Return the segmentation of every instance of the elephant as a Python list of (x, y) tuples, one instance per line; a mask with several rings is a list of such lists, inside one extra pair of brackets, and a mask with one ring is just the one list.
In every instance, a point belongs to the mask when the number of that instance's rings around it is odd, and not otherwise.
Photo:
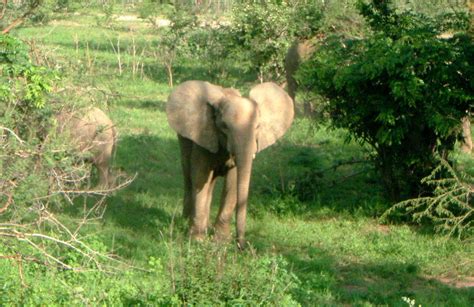
[(465, 153), (472, 153), (473, 145), (473, 143), (471, 133), (471, 129), (470, 116), (466, 116), (462, 118), (462, 135), (461, 150)]
[(74, 146), (79, 151), (89, 153), (91, 161), (97, 169), (99, 174), (99, 187), (109, 187), (111, 182), (110, 169), (110, 165), (116, 143), (117, 133), (115, 126), (108, 116), (98, 108), (94, 107), (87, 109), (81, 109), (73, 111), (62, 111), (56, 117), (58, 124), (58, 132), (69, 137)]
[(290, 47), (285, 57), (284, 65), (285, 69), (288, 92), (289, 96), (295, 101), (296, 93), (298, 86), (294, 76), (297, 71), (299, 67), (304, 61), (308, 60), (315, 51), (316, 47), (316, 42), (312, 39), (307, 39), (305, 40), (298, 40), (293, 43)]
[(245, 248), (245, 238), (246, 212), (252, 166), (255, 154), (270, 146), (278, 139), (283, 136), (292, 123), (294, 115), (292, 99), (283, 89), (274, 83), (268, 82), (257, 85), (250, 90), (249, 98), (243, 97), (236, 90), (223, 88), (205, 81), (185, 81), (175, 88), (169, 96), (166, 109), (169, 124), (178, 134), (184, 183), (183, 216), (189, 219), (190, 225), (189, 233), (192, 239), (202, 240), (207, 233), (211, 201), (216, 178), (220, 176), (225, 176), (219, 211), (214, 226), (216, 241), (226, 241), (230, 239), (230, 223), (234, 211), (236, 211), (236, 226), (238, 247)]

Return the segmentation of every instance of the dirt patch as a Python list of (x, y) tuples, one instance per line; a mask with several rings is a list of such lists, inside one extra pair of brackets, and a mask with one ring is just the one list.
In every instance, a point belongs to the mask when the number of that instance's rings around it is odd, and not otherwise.
[(364, 226), (362, 230), (362, 233), (365, 234), (377, 233), (385, 235), (389, 234), (391, 231), (391, 230), (390, 226), (386, 225), (376, 224), (378, 225), (369, 224), (371, 225)]
[(444, 277), (432, 276), (427, 276), (427, 278), (455, 288), (474, 288), (474, 277), (466, 277), (457, 279), (457, 278)]
[(131, 15), (120, 15), (122, 16), (117, 16), (116, 15), (115, 20), (120, 21), (140, 21), (138, 17), (139, 16)]
[[(124, 22), (131, 22), (146, 23), (147, 21), (143, 19), (140, 19), (138, 16), (134, 15), (118, 15), (113, 17), (115, 21)], [(170, 25), (171, 21), (167, 19), (161, 18), (156, 18), (155, 21), (155, 26), (158, 27), (166, 27)]]

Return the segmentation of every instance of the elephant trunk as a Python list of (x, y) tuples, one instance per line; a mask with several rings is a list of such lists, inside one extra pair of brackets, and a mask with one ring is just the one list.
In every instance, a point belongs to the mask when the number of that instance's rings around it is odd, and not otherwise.
[(246, 214), (247, 205), (249, 190), (249, 186), (251, 175), (252, 165), (253, 161), (253, 157), (255, 150), (253, 142), (249, 141), (245, 146), (241, 146), (239, 151), (236, 153), (237, 175), (237, 196), (236, 219), (237, 237), (238, 243), (240, 248), (243, 249), (245, 245), (245, 236)]

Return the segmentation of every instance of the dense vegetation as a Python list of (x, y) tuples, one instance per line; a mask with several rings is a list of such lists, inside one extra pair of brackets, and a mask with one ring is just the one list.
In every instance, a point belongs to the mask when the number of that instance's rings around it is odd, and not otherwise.
[[(461, 112), (472, 105), (472, 82), (463, 76), (472, 75), (472, 38), (463, 34), (463, 27), (452, 39), (437, 39), (441, 30), (439, 21), (422, 16), (437, 16), (444, 2), (433, 1), (422, 6), (394, 1), (397, 11), (383, 6), (387, 1), (374, 1), (371, 6), (358, 4), (363, 14), (359, 15), (354, 1), (205, 1), (126, 1), (46, 1), (9, 1), (1, 22), (2, 30), (20, 17), (21, 23), (0, 38), (1, 185), (0, 220), (0, 305), (99, 305), (337, 305), (428, 305), (469, 306), (474, 300), (472, 225), (472, 178), (474, 167), (472, 156), (461, 153), (455, 143)], [(185, 221), (181, 220), (182, 183), (176, 137), (167, 124), (163, 106), (172, 86), (189, 79), (202, 79), (245, 91), (260, 79), (282, 82), (282, 57), (293, 40), (315, 34), (331, 37), (305, 70), (307, 80), (328, 96), (320, 118), (328, 120), (317, 124), (313, 118), (297, 118), (287, 136), (275, 146), (259, 154), (254, 165), (248, 232), (250, 247), (241, 253), (233, 244), (217, 245), (212, 241), (196, 244), (187, 240)], [(96, 105), (108, 110), (120, 133), (114, 166), (118, 179), (136, 177), (129, 187), (103, 192), (89, 188), (89, 168), (55, 132), (54, 111), (79, 105)], [(383, 173), (373, 166), (374, 144), (347, 139), (349, 135), (364, 138), (375, 130), (375, 154), (379, 146), (387, 146), (397, 154), (397, 171), (404, 172), (406, 156), (414, 151), (400, 149), (406, 132), (422, 128), (435, 130), (435, 135), (418, 143), (447, 150), (450, 163), (435, 168), (431, 155), (427, 169), (414, 168), (417, 180), (433, 171), (424, 181), (438, 188), (417, 203), (403, 203), (392, 209), (398, 222), (407, 220), (397, 208), (409, 208), (421, 226), (404, 223), (384, 225), (378, 218), (394, 204), (386, 197)], [(459, 234), (459, 224), (446, 223), (446, 217), (463, 218), (464, 240), (434, 234), (429, 216), (420, 213), (428, 212), (441, 229)], [(396, 51), (417, 53), (419, 58), (394, 56)], [(416, 120), (399, 126), (398, 118), (416, 116)], [(410, 114), (398, 113), (396, 104), (406, 104)], [(457, 13), (464, 12), (462, 2), (450, 5)], [(360, 113), (351, 111), (351, 99), (357, 100)], [(379, 82), (376, 87), (365, 86), (368, 77)], [(401, 78), (410, 66), (414, 74)], [(383, 84), (390, 76), (399, 82)], [(387, 92), (394, 94), (383, 99), (379, 97)], [(365, 25), (363, 15), (373, 22)], [(335, 65), (340, 60), (351, 65)], [(357, 73), (362, 65), (366, 74)], [(366, 125), (374, 117), (377, 123)]]
[[(434, 19), (408, 11), (398, 14), (388, 1), (375, 1), (371, 4), (358, 3), (359, 9), (370, 26), (372, 33), (365, 39), (330, 38), (325, 41), (311, 62), (307, 62), (301, 80), (309, 87), (330, 100), (327, 110), (336, 126), (347, 128), (354, 137), (363, 142), (367, 142), (376, 152), (376, 163), (387, 190), (394, 199), (426, 193), (420, 186), (420, 181), (429, 174), (436, 164), (436, 152), (445, 158), (454, 146), (456, 140), (461, 138), (461, 120), (474, 102), (474, 88), (470, 77), (473, 73), (474, 47), (472, 40), (465, 32), (469, 25), (467, 16), (461, 13), (438, 16)], [(448, 30), (458, 32), (451, 38), (442, 38), (441, 34)]]

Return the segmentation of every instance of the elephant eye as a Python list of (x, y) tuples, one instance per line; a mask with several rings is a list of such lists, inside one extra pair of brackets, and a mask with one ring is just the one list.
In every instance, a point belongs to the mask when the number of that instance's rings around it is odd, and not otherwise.
[(220, 120), (217, 122), (217, 123), (220, 129), (224, 130), (228, 130), (228, 126), (227, 125), (224, 121)]

